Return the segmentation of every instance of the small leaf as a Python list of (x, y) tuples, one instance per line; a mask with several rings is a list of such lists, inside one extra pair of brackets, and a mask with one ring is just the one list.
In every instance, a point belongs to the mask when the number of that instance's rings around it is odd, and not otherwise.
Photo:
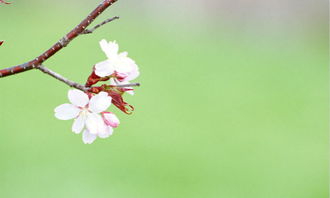
[(89, 76), (87, 81), (85, 85), (86, 87), (90, 87), (95, 84), (101, 81), (107, 81), (111, 78), (109, 77), (100, 77), (95, 74), (94, 68), (93, 67), (93, 71), (91, 75)]
[(133, 110), (134, 112), (134, 108), (133, 106), (129, 104), (124, 101), (122, 96), (125, 91), (120, 88), (116, 88), (116, 89), (109, 90), (107, 91), (109, 95), (112, 99), (112, 104), (113, 104), (122, 111), (127, 114), (132, 114)]

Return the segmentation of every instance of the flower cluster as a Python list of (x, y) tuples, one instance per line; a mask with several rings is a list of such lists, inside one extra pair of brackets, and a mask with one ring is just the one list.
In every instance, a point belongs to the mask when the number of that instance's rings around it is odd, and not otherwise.
[[(90, 145), (97, 137), (102, 138), (106, 138), (112, 135), (114, 127), (115, 129), (120, 124), (119, 120), (115, 114), (106, 110), (113, 104), (125, 113), (129, 114), (135, 109), (123, 100), (122, 95), (126, 93), (133, 95), (133, 88), (124, 86), (139, 76), (139, 69), (135, 62), (129, 57), (127, 52), (119, 53), (119, 46), (115, 41), (109, 43), (105, 40), (101, 40), (100, 45), (107, 57), (107, 60), (98, 63), (93, 67), (93, 71), (86, 83), (87, 91), (85, 92), (78, 90), (69, 90), (68, 97), (71, 104), (63, 104), (55, 108), (55, 117), (61, 120), (67, 120), (74, 119), (74, 122), (72, 126), (72, 131), (77, 134), (81, 133), (83, 130), (83, 142)], [(101, 81), (109, 81), (108, 83), (100, 86), (92, 86)]]

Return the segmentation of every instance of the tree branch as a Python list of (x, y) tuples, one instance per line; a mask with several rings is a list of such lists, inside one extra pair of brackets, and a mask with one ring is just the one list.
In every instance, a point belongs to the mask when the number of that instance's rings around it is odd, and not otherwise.
[(61, 39), (57, 42), (49, 49), (34, 59), (28, 62), (8, 68), (0, 70), (0, 78), (16, 74), (30, 70), (35, 68), (39, 66), (44, 62), (55, 54), (70, 43), (71, 41), (83, 33), (90, 24), (106, 9), (118, 0), (103, 0), (103, 2), (96, 8), (78, 25)]

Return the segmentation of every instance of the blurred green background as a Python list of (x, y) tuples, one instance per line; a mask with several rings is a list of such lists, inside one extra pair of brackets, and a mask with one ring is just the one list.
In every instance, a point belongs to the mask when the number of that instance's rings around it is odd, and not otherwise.
[[(140, 67), (141, 75), (136, 81), (142, 84), (134, 97), (127, 95), (125, 99), (137, 109), (130, 117), (114, 109), (121, 121), (121, 125), (110, 139), (99, 139), (91, 145), (83, 145), (80, 135), (76, 135), (71, 132), (72, 121), (55, 120), (53, 109), (60, 104), (68, 102), (66, 85), (37, 71), (31, 71), (14, 76), (0, 79), (0, 197), (13, 198), (69, 198), (73, 197), (88, 198), (247, 198), (328, 198), (328, 131), (329, 127), (328, 44), (328, 2), (318, 0), (264, 1), (223, 0), (189, 1), (160, 0), (128, 1), (120, 0), (97, 19), (96, 23), (118, 14), (122, 19), (105, 26), (91, 35), (82, 36), (72, 42), (69, 46), (45, 63), (50, 68), (73, 80), (83, 83), (91, 71), (92, 64), (106, 59), (98, 44), (101, 39), (117, 40), (122, 51), (127, 51)], [(83, 19), (100, 2), (96, 0), (47, 1), (43, 0), (13, 1), (11, 5), (0, 5), (0, 40), (6, 40), (0, 48), (0, 67), (4, 68), (25, 62), (35, 57), (48, 48)]]

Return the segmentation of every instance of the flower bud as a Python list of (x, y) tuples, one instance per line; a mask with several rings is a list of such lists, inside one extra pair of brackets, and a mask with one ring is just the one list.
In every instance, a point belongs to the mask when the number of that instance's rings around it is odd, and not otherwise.
[(104, 121), (106, 125), (111, 127), (113, 128), (117, 128), (120, 123), (120, 122), (116, 115), (110, 112), (103, 112), (102, 115)]

